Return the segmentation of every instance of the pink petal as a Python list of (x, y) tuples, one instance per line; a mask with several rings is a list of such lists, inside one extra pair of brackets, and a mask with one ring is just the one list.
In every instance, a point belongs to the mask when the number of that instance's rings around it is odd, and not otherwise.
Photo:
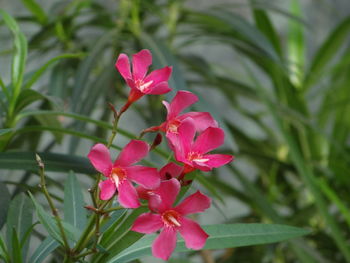
[(114, 164), (115, 166), (119, 166), (124, 167), (129, 166), (139, 161), (147, 155), (149, 150), (149, 147), (147, 143), (143, 141), (137, 140), (131, 140), (122, 150)]
[(108, 149), (105, 145), (101, 144), (97, 144), (93, 146), (88, 155), (88, 157), (90, 161), (97, 171), (101, 172), (103, 174), (107, 177), (108, 177), (112, 168), (112, 163), (110, 158), (110, 154)]
[(215, 168), (219, 167), (231, 162), (232, 161), (234, 157), (232, 155), (216, 154), (210, 154), (208, 155), (204, 155), (203, 158), (210, 159), (205, 163), (209, 166)]
[(126, 208), (136, 208), (140, 206), (140, 201), (139, 203), (138, 196), (136, 190), (132, 184), (127, 180), (121, 180), (118, 186), (118, 200), (121, 205)]
[(109, 200), (116, 192), (116, 186), (114, 182), (112, 180), (108, 179), (107, 180), (101, 181), (99, 184), (100, 191), (99, 198), (102, 200)]
[(171, 89), (168, 84), (169, 83), (165, 81), (153, 86), (153, 84), (149, 90), (145, 92), (146, 94), (159, 95), (167, 93), (171, 91)]
[[(195, 168), (205, 172), (211, 171), (213, 167), (211, 167), (206, 163), (208, 162), (192, 161), (192, 166)], [(204, 156), (203, 158), (205, 158)]]
[(176, 242), (177, 238), (175, 229), (169, 227), (165, 227), (160, 234), (154, 241), (152, 245), (152, 253), (154, 257), (160, 258), (164, 260), (168, 260), (174, 250), (176, 246)]
[[(174, 178), (169, 180), (161, 182), (161, 183), (159, 187), (155, 192), (154, 190), (154, 195), (151, 195), (149, 199), (149, 205), (152, 211), (156, 211), (160, 213), (171, 208), (179, 192), (181, 187), (179, 181)], [(159, 202), (159, 196), (161, 200), (161, 202)]]
[(187, 248), (196, 249), (196, 250), (201, 249), (203, 248), (209, 235), (202, 229), (198, 223), (190, 219), (186, 218), (182, 218), (180, 228), (178, 229), (182, 237), (184, 238), (185, 242)]
[(209, 127), (199, 135), (194, 144), (192, 148), (194, 152), (198, 152), (202, 154), (204, 154), (220, 146), (224, 143), (224, 132), (222, 129), (213, 127)]
[(173, 145), (175, 153), (175, 157), (177, 161), (184, 162), (185, 162), (187, 154), (191, 151), (192, 145), (193, 140), (196, 132), (195, 126), (193, 120), (190, 118), (186, 118), (188, 119), (183, 120), (181, 124), (178, 128), (178, 134), (176, 135), (167, 134), (167, 136)]
[(170, 110), (168, 113), (167, 119), (172, 119), (176, 117), (186, 108), (198, 101), (198, 97), (192, 93), (188, 91), (186, 91), (180, 90), (182, 91), (178, 91), (177, 93), (170, 104)]
[(149, 198), (149, 193), (147, 192), (152, 191), (152, 190), (147, 189), (142, 186), (138, 186), (134, 189), (136, 189), (138, 196), (141, 199), (148, 200)]
[(216, 120), (207, 112), (189, 112), (179, 116), (179, 118), (177, 119), (181, 120), (189, 117), (193, 119), (196, 129), (198, 132), (202, 132), (203, 131), (209, 127), (218, 127), (218, 124)]
[(172, 67), (166, 66), (166, 67), (152, 71), (149, 75), (145, 77), (144, 82), (145, 83), (150, 82), (148, 81), (153, 81), (152, 86), (155, 86), (162, 82), (165, 82), (169, 80), (172, 71)]
[(171, 162), (167, 164), (159, 171), (160, 176), (162, 180), (167, 180), (171, 178), (175, 178), (179, 176), (182, 172), (183, 170), (183, 166), (178, 165), (172, 162)]
[(117, 60), (115, 66), (120, 73), (124, 79), (126, 81), (128, 80), (126, 79), (131, 79), (132, 77), (130, 69), (130, 65), (128, 56), (127, 55), (122, 53), (122, 54), (119, 55)]
[(156, 168), (147, 167), (136, 165), (136, 166), (125, 167), (126, 174), (129, 179), (141, 185), (146, 188), (151, 189), (153, 189), (159, 186), (160, 182), (160, 176)]
[(158, 230), (162, 227), (163, 227), (163, 221), (162, 223), (161, 215), (157, 214), (149, 213), (144, 213), (139, 216), (135, 221), (131, 229), (133, 231), (140, 232), (138, 233), (150, 234)]
[(133, 78), (136, 80), (142, 80), (145, 76), (148, 70), (148, 68), (152, 63), (152, 56), (150, 51), (146, 49), (144, 49), (139, 52), (133, 55), (132, 59), (133, 69)]
[(175, 207), (175, 210), (181, 214), (184, 215), (202, 212), (209, 208), (211, 203), (211, 199), (199, 191), (197, 191), (197, 192), (189, 196), (185, 199), (179, 205)]

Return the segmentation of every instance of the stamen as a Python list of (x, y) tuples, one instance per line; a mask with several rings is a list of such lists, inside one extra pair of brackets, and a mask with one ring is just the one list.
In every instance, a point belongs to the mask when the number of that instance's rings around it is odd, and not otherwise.
[(173, 210), (168, 210), (162, 214), (162, 219), (165, 225), (172, 227), (180, 227), (181, 225), (179, 221), (180, 220), (180, 216), (179, 213)]

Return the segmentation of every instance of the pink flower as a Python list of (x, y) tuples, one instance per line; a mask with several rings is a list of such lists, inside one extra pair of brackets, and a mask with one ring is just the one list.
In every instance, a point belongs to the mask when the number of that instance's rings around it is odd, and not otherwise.
[[(184, 167), (176, 164), (172, 162), (170, 162), (160, 169), (159, 173), (161, 180), (168, 180), (170, 179), (179, 177), (182, 173), (184, 169)], [(140, 199), (149, 200), (150, 197), (156, 194), (158, 194), (157, 192), (159, 188), (153, 189), (148, 189), (142, 186), (138, 186), (136, 189)]]
[(222, 129), (215, 127), (210, 127), (205, 130), (194, 140), (196, 129), (194, 122), (190, 117), (181, 122), (183, 123), (179, 126), (177, 139), (173, 141), (176, 160), (185, 164), (184, 174), (197, 169), (204, 171), (208, 171), (226, 164), (232, 161), (233, 157), (232, 155), (216, 154), (206, 154), (224, 143), (224, 132)]
[(184, 216), (191, 214), (201, 212), (209, 208), (211, 202), (210, 198), (204, 195), (199, 191), (189, 196), (178, 205), (173, 208), (173, 204), (180, 190), (180, 183), (174, 178), (170, 180), (162, 182), (158, 190), (158, 195), (154, 198), (150, 198), (149, 202), (153, 212), (141, 214), (135, 221), (131, 230), (146, 234), (154, 233), (160, 229), (162, 229), (160, 234), (154, 241), (152, 245), (152, 252), (154, 256), (168, 261), (168, 259), (176, 247), (177, 231), (179, 231), (180, 235), (184, 238), (186, 247), (193, 249), (199, 249), (203, 248), (208, 237), (208, 234), (202, 229), (198, 223)]
[(166, 133), (167, 138), (172, 142), (174, 138), (178, 133), (178, 128), (181, 124), (184, 119), (189, 118), (193, 119), (197, 131), (200, 132), (204, 130), (209, 127), (218, 127), (218, 124), (208, 112), (191, 112), (180, 114), (186, 108), (198, 101), (198, 97), (189, 91), (184, 91), (182, 90), (177, 92), (170, 104), (166, 101), (162, 101), (167, 110), (167, 117), (165, 122), (158, 126), (150, 127), (144, 131), (149, 132), (160, 130)]
[(172, 89), (168, 85), (168, 81), (172, 72), (172, 68), (168, 66), (161, 69), (155, 70), (146, 76), (149, 67), (152, 63), (152, 56), (149, 50), (144, 49), (137, 53), (132, 56), (132, 74), (131, 71), (129, 59), (126, 54), (120, 54), (116, 62), (115, 66), (131, 89), (128, 100), (128, 106), (135, 101), (141, 97), (146, 94), (153, 94), (157, 95), (167, 93)]
[(102, 144), (95, 144), (88, 155), (88, 157), (95, 168), (95, 169), (102, 173), (107, 179), (99, 183), (100, 193), (100, 200), (109, 200), (118, 190), (118, 200), (123, 207), (127, 208), (136, 208), (140, 206), (136, 190), (132, 183), (133, 182), (139, 184), (148, 189), (157, 188), (160, 183), (160, 178), (157, 169), (133, 164), (139, 161), (147, 155), (149, 150), (148, 144), (142, 141), (136, 140), (131, 140), (120, 153), (113, 164), (111, 160), (108, 148)]
[(181, 112), (186, 108), (198, 101), (198, 97), (192, 93), (188, 91), (178, 91), (176, 95), (173, 99), (170, 104), (164, 100), (163, 102), (168, 112), (166, 121), (160, 125), (160, 129), (168, 134), (170, 133), (174, 134), (178, 134), (178, 128), (183, 120), (189, 117), (193, 119), (197, 131), (200, 132), (204, 130), (209, 127), (217, 127), (218, 125), (217, 123), (208, 112), (190, 112), (180, 115)]

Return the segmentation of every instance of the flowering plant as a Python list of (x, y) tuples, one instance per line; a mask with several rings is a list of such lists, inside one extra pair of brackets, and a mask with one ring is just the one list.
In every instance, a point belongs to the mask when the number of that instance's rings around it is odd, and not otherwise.
[[(189, 91), (179, 90), (171, 102), (163, 101), (167, 111), (167, 117), (159, 125), (143, 129), (137, 138), (133, 138), (122, 148), (117, 156), (110, 151), (118, 131), (119, 119), (135, 102), (145, 95), (160, 95), (171, 91), (168, 81), (171, 75), (172, 68), (168, 66), (151, 72), (147, 75), (148, 68), (152, 63), (152, 56), (150, 50), (142, 50), (132, 56), (132, 72), (128, 57), (124, 54), (120, 54), (115, 65), (130, 89), (127, 101), (118, 111), (112, 104), (109, 105), (114, 115), (111, 135), (108, 141), (93, 145), (87, 156), (94, 169), (98, 174), (94, 177), (95, 183), (89, 190), (92, 205), (85, 205), (79, 184), (74, 173), (70, 173), (65, 186), (64, 209), (64, 220), (60, 215), (46, 186), (45, 163), (38, 154), (36, 157), (41, 181), (40, 186), (48, 202), (52, 215), (48, 214), (29, 192), (39, 220), (49, 235), (31, 257), (30, 262), (42, 262), (48, 254), (58, 249), (64, 254), (63, 262), (99, 262), (120, 263), (129, 261), (151, 253), (155, 257), (165, 260), (169, 259), (175, 250), (181, 251), (228, 248), (238, 246), (276, 242), (305, 234), (304, 230), (288, 226), (256, 224), (232, 224), (201, 226), (198, 221), (198, 215), (211, 207), (212, 199), (200, 190), (187, 194), (191, 189), (200, 172), (209, 172), (233, 161), (233, 156), (219, 153), (209, 153), (224, 144), (225, 132), (209, 112), (182, 112), (199, 100), (197, 96)], [(161, 144), (163, 135), (168, 144), (167, 161), (162, 168), (146, 165), (145, 157)], [(24, 195), (20, 195), (11, 202), (9, 217), (16, 217), (16, 206), (25, 204), (28, 213), (32, 210), (29, 199)], [(26, 243), (25, 235), (8, 225), (8, 230), (11, 234), (11, 242), (21, 250)], [(0, 256), (7, 262), (11, 262), (8, 249), (0, 238)], [(143, 139), (146, 133), (157, 132), (152, 144)], [(15, 262), (23, 262), (14, 253)], [(26, 229), (30, 233), (32, 226), (28, 225)], [(178, 232), (182, 239), (177, 237)]]

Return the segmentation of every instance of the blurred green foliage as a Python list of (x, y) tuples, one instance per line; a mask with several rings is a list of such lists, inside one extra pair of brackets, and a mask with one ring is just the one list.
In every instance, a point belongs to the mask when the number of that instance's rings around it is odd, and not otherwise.
[[(242, 5), (229, 4), (200, 9), (189, 7), (184, 0), (157, 1), (121, 0), (105, 5), (97, 1), (79, 0), (54, 2), (49, 10), (45, 10), (34, 0), (22, 0), (30, 15), (13, 18), (1, 10), (1, 30), (10, 30), (13, 36), (13, 47), (10, 51), (0, 50), (1, 55), (12, 55), (11, 76), (0, 76), (0, 168), (27, 171), (13, 180), (2, 177), (4, 185), (15, 184), (14, 195), (25, 190), (38, 191), (37, 186), (29, 180), (35, 176), (34, 152), (41, 151), (49, 163), (46, 169), (54, 171), (90, 172), (91, 168), (85, 158), (86, 154), (78, 151), (81, 142), (97, 142), (106, 136), (112, 113), (106, 103), (121, 105), (126, 98), (128, 90), (114, 68), (115, 59), (120, 52), (131, 54), (143, 48), (149, 48), (154, 56), (154, 68), (172, 64), (174, 71), (170, 84), (174, 90), (188, 89), (202, 95), (202, 101), (196, 106), (197, 110), (212, 112), (226, 132), (226, 152), (236, 155), (236, 161), (227, 169), (216, 172), (198, 181), (226, 202), (237, 199), (250, 209), (243, 217), (228, 218), (226, 222), (272, 222), (311, 228), (313, 233), (300, 240), (266, 246), (227, 249), (224, 253), (202, 256), (220, 262), (350, 262), (349, 232), (350, 222), (350, 176), (350, 154), (349, 150), (350, 112), (350, 52), (349, 48), (350, 14), (335, 25), (312, 55), (306, 44), (313, 41), (308, 32), (310, 28), (304, 20), (305, 15), (298, 0), (291, 0), (289, 10), (282, 11), (269, 3), (249, 1)], [(153, 125), (165, 115), (159, 97), (146, 98), (134, 108), (148, 126)], [(235, 60), (223, 63), (210, 59), (218, 46), (234, 54)], [(277, 12), (288, 25), (288, 32), (282, 32), (270, 17)], [(20, 28), (26, 24), (35, 25), (37, 30), (26, 37)], [(28, 61), (49, 57), (33, 70), (27, 70)], [(63, 189), (63, 182), (52, 178), (48, 186)], [(253, 166), (257, 176), (247, 176), (247, 166)], [(68, 146), (59, 154), (51, 150), (58, 145)], [(7, 213), (8, 205), (2, 205), (1, 215)], [(134, 135), (125, 131), (121, 135), (131, 139)], [(244, 8), (245, 17), (238, 11)], [(235, 185), (229, 177), (239, 182)], [(70, 161), (69, 168), (63, 168)]]

